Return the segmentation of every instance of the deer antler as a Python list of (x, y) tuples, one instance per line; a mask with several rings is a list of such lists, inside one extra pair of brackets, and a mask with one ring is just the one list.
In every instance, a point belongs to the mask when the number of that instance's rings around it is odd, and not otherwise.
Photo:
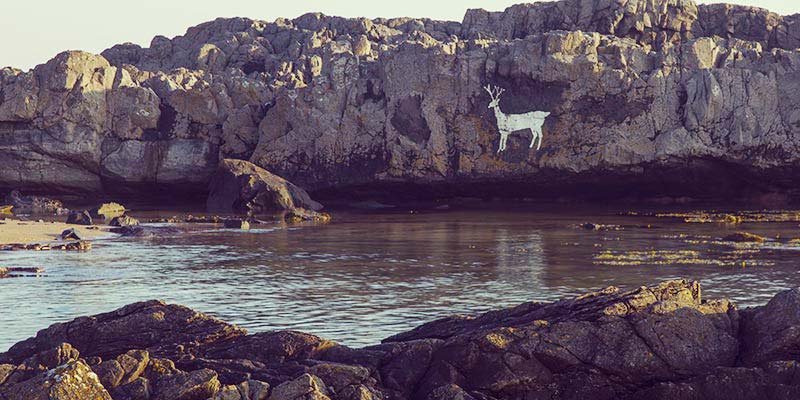
[(504, 89), (496, 86), (490, 85), (488, 85), (483, 88), (490, 94), (490, 95), (493, 100), (495, 100), (499, 98), (501, 94), (506, 90)]

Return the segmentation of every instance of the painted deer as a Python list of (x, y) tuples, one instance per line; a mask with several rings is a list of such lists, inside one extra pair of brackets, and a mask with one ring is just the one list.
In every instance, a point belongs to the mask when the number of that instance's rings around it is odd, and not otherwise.
[(498, 153), (505, 150), (508, 136), (513, 132), (521, 130), (530, 129), (532, 133), (532, 139), (529, 148), (533, 148), (534, 144), (538, 137), (538, 144), (536, 150), (540, 149), (543, 136), (542, 131), (542, 127), (546, 118), (551, 112), (537, 111), (530, 112), (523, 114), (506, 114), (502, 112), (499, 105), (500, 97), (505, 90), (496, 86), (488, 85), (483, 88), (490, 94), (491, 98), (488, 108), (493, 108), (495, 114), (500, 135), (500, 141)]

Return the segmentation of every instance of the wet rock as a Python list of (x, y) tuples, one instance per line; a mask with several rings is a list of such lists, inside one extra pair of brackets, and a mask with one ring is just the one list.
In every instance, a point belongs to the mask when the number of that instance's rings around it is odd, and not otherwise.
[(125, 207), (123, 205), (116, 203), (112, 202), (102, 204), (90, 210), (91, 215), (96, 218), (103, 218), (107, 220), (124, 215), (126, 211)]
[(155, 382), (155, 392), (152, 400), (183, 400), (206, 399), (212, 398), (216, 394), (220, 387), (216, 372), (206, 369), (189, 372), (180, 372), (175, 374), (163, 375), (159, 380)]
[(18, 214), (55, 214), (59, 215), (68, 213), (70, 211), (64, 207), (61, 201), (39, 196), (28, 196), (22, 195), (19, 191), (15, 190), (9, 193), (5, 199), (5, 203), (13, 206), (13, 211)]
[(139, 225), (139, 220), (136, 219), (127, 215), (123, 215), (112, 218), (109, 225), (119, 227), (131, 226), (135, 226)]
[(318, 377), (308, 374), (304, 374), (294, 380), (286, 382), (274, 388), (268, 400), (326, 400), (330, 399), (329, 394), (324, 382)]
[(765, 238), (757, 235), (746, 232), (736, 232), (736, 233), (728, 235), (723, 238), (724, 241), (727, 241), (743, 243), (761, 243), (765, 242)]
[(0, 278), (10, 277), (17, 276), (35, 276), (44, 273), (44, 268), (40, 267), (0, 267)]
[(67, 224), (86, 225), (93, 225), (93, 221), (91, 216), (88, 211), (71, 211), (66, 221)]
[(230, 229), (250, 230), (250, 224), (247, 220), (235, 219), (226, 219), (228, 220), (224, 220), (224, 227)]
[(211, 212), (265, 214), (289, 210), (299, 207), (314, 210), (322, 210), (322, 205), (312, 200), (305, 190), (249, 162), (241, 160), (226, 159), (222, 161), (210, 184), (207, 208)]

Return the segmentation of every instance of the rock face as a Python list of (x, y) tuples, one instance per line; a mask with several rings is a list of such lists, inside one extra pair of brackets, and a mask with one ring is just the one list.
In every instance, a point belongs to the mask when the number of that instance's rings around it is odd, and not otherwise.
[[(798, 352), (800, 345), (800, 289), (779, 293), (765, 306), (740, 311), (728, 300), (703, 300), (698, 282), (672, 281), (627, 292), (613, 288), (551, 303), (528, 303), (475, 316), (456, 316), (434, 321), (384, 340), (383, 344), (355, 350), (309, 334), (287, 330), (248, 335), (241, 329), (183, 307), (154, 302), (132, 304), (117, 311), (51, 326), (0, 355), (0, 398), (39, 399), (42, 393), (66, 393), (57, 399), (102, 398), (139, 399), (292, 400), (296, 399), (341, 400), (394, 399), (687, 399), (793, 399), (800, 395)], [(56, 374), (67, 378), (60, 380), (49, 379)]]
[(307, 192), (301, 188), (247, 161), (226, 159), (222, 161), (211, 180), (207, 202), (207, 208), (209, 212), (256, 214), (272, 213), (293, 210), (297, 208), (308, 208), (316, 211), (324, 208), (321, 204), (311, 199)]
[[(476, 191), (490, 181), (507, 194), (562, 195), (581, 182), (578, 191), (615, 191), (635, 184), (639, 192), (699, 191), (705, 193), (732, 191), (787, 191), (796, 185), (800, 138), (800, 16), (781, 16), (762, 9), (731, 5), (698, 5), (693, 0), (563, 1), (515, 5), (500, 13), (469, 9), (461, 23), (418, 19), (347, 19), (314, 14), (269, 23), (245, 18), (219, 19), (190, 28), (185, 35), (173, 38), (155, 37), (147, 49), (131, 44), (116, 45), (99, 55), (68, 51), (28, 72), (7, 68), (0, 72), (0, 187), (76, 191), (129, 191), (146, 193), (153, 187), (204, 193), (220, 159), (248, 160), (314, 192), (402, 184), (431, 185), (453, 191)], [(528, 149), (526, 133), (511, 134), (506, 152), (497, 153), (499, 135), (482, 86), (490, 83), (507, 89), (499, 104), (504, 113), (548, 112), (541, 151)]]

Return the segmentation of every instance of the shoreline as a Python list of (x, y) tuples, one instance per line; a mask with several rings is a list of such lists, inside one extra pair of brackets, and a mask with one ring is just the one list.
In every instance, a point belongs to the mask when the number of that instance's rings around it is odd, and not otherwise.
[[(412, 399), (519, 399), (530, 394), (540, 394), (539, 398), (619, 398), (726, 399), (741, 393), (767, 393), (762, 398), (794, 398), (800, 391), (800, 382), (793, 378), (800, 370), (796, 349), (800, 343), (795, 331), (800, 328), (800, 289), (779, 291), (766, 305), (740, 309), (727, 299), (703, 300), (699, 282), (676, 280), (624, 292), (614, 287), (546, 303), (531, 302), (469, 316), (457, 315), (432, 321), (364, 348), (350, 348), (311, 334), (289, 330), (254, 333), (192, 309), (155, 300), (130, 304), (117, 310), (53, 325), (0, 354), (0, 397), (17, 398), (20, 393), (70, 391), (79, 398), (134, 399), (182, 398), (190, 392), (196, 399), (261, 399), (290, 400), (306, 394), (317, 400)], [(46, 380), (55, 375), (65, 379)]]
[(5, 219), (0, 222), (0, 246), (16, 244), (47, 244), (60, 243), (64, 242), (59, 239), (62, 232), (73, 227), (84, 240), (93, 240), (111, 235), (107, 227), (96, 225), (92, 225), (93, 229), (88, 226), (68, 224), (59, 222), (37, 221), (25, 221), (17, 219)]

